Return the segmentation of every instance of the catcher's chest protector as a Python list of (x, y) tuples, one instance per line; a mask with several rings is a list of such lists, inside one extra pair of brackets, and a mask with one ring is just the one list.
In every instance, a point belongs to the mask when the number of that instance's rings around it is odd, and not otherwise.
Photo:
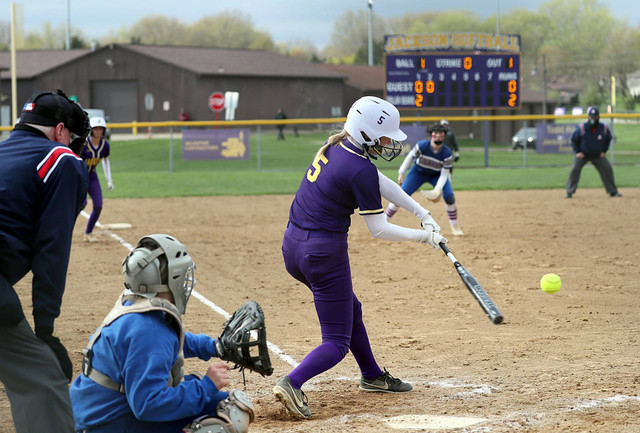
[[(124, 296), (124, 291), (116, 302), (113, 308), (104, 319), (101, 325), (92, 336), (87, 346), (83, 351), (83, 361), (82, 370), (84, 375), (90, 378), (100, 385), (124, 394), (124, 384), (117, 383), (104, 374), (94, 369), (91, 364), (92, 354), (92, 348), (95, 342), (100, 335), (103, 328), (125, 314), (136, 313), (143, 313), (153, 311), (162, 311), (167, 314), (168, 322), (175, 328), (179, 335), (179, 353), (176, 362), (171, 368), (168, 386), (175, 387), (183, 381), (184, 377), (184, 355), (183, 350), (185, 335), (185, 329), (181, 319), (180, 313), (173, 303), (161, 298), (155, 298), (149, 299), (141, 296), (133, 295)], [(125, 302), (131, 302), (131, 305), (124, 305)]]

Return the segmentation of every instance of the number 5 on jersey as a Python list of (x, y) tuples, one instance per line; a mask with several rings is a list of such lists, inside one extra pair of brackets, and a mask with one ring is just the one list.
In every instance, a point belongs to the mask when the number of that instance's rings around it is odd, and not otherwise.
[(321, 155), (315, 159), (314, 160), (312, 164), (313, 170), (310, 168), (307, 173), (307, 179), (311, 182), (315, 182), (320, 174), (321, 168), (320, 162), (322, 162), (325, 166), (328, 162), (328, 159), (323, 155)]

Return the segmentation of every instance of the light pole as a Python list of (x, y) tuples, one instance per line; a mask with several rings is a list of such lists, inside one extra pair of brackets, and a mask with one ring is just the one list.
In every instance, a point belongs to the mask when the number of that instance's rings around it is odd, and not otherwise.
[[(546, 56), (543, 52), (542, 57), (542, 95), (543, 99), (542, 106), (542, 114), (545, 115), (547, 114), (547, 75), (546, 60)], [(535, 76), (538, 74), (537, 61), (533, 69), (531, 74)]]
[(372, 13), (373, 0), (368, 0), (369, 15), (368, 34), (368, 65), (373, 67), (373, 11)]
[(66, 50), (70, 50), (71, 46), (70, 37), (70, 0), (67, 0), (67, 15), (66, 36)]

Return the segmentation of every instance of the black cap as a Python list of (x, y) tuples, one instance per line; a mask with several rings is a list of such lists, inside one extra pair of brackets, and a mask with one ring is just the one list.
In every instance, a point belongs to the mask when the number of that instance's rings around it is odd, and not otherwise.
[(427, 132), (428, 133), (430, 134), (434, 132), (446, 132), (446, 129), (444, 125), (440, 123), (434, 123), (428, 127)]
[(599, 111), (597, 107), (590, 107), (588, 110), (588, 117), (599, 117)]
[(83, 135), (88, 127), (88, 117), (80, 105), (70, 100), (60, 89), (55, 92), (51, 91), (47, 92), (38, 92), (34, 94), (24, 106), (20, 118), (20, 123), (27, 123), (46, 126), (55, 126), (60, 123), (64, 123), (67, 128), (72, 132), (80, 136)]

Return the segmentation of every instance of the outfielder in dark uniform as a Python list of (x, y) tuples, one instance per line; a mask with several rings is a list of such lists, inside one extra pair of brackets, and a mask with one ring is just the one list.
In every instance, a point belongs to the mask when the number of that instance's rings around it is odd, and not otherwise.
[(615, 184), (613, 170), (606, 156), (612, 137), (609, 127), (605, 124), (599, 121), (599, 110), (595, 107), (588, 108), (588, 121), (577, 126), (571, 138), (571, 142), (575, 155), (566, 186), (566, 198), (571, 198), (576, 191), (580, 178), (582, 168), (589, 162), (593, 164), (599, 173), (607, 193), (612, 197), (621, 197)]
[[(111, 176), (110, 164), (109, 160), (110, 152), (110, 146), (108, 141), (104, 137), (107, 125), (105, 119), (101, 117), (90, 118), (91, 134), (87, 139), (87, 144), (82, 151), (81, 156), (88, 166), (89, 178), (89, 188), (88, 193), (92, 200), (93, 208), (84, 233), (83, 239), (88, 242), (94, 242), (98, 241), (97, 237), (93, 234), (93, 230), (98, 220), (103, 208), (103, 196), (101, 187), (96, 170), (96, 166), (101, 162), (107, 183), (108, 191), (113, 191), (114, 185)], [(86, 197), (83, 208), (87, 205)]]
[[(59, 91), (38, 93), (24, 106), (19, 123), (15, 126), (8, 139), (0, 143), (0, 377), (9, 399), (16, 433), (50, 432), (74, 432), (74, 424), (67, 384), (72, 379), (72, 365), (65, 348), (58, 338), (53, 335), (55, 319), (59, 316), (69, 259), (73, 227), (88, 189), (88, 177), (85, 163), (71, 148), (78, 153), (89, 131), (89, 120), (82, 108)], [(31, 289), (35, 333), (25, 318), (20, 300), (13, 286), (31, 270), (33, 276)], [(72, 133), (80, 136), (72, 141)]]
[[(412, 385), (394, 377), (379, 367), (373, 354), (363, 320), (362, 307), (353, 290), (347, 240), (352, 214), (357, 207), (373, 237), (395, 241), (412, 240), (437, 247), (440, 242), (448, 242), (439, 232), (440, 228), (427, 210), (410, 197), (394, 182), (382, 174), (370, 160), (379, 157), (389, 161), (400, 153), (402, 146), (398, 141), (406, 140), (406, 134), (399, 129), (400, 119), (398, 110), (390, 103), (379, 98), (367, 96), (356, 101), (350, 109), (343, 131), (329, 137), (326, 144), (321, 148), (304, 176), (290, 208), (289, 221), (284, 236), (282, 250), (286, 271), (311, 290), (321, 329), (322, 344), (311, 351), (296, 368), (275, 385), (273, 392), (291, 414), (299, 419), (311, 417), (306, 395), (300, 388), (305, 382), (336, 365), (351, 351), (361, 371), (360, 389), (365, 391), (398, 393), (412, 391)], [(388, 223), (382, 205), (381, 196), (410, 211), (420, 219), (424, 230), (409, 229)]]
[(453, 153), (453, 162), (457, 162), (460, 158), (459, 147), (455, 134), (451, 128), (448, 119), (443, 119), (439, 122), (445, 129), (445, 134), (444, 143)]

